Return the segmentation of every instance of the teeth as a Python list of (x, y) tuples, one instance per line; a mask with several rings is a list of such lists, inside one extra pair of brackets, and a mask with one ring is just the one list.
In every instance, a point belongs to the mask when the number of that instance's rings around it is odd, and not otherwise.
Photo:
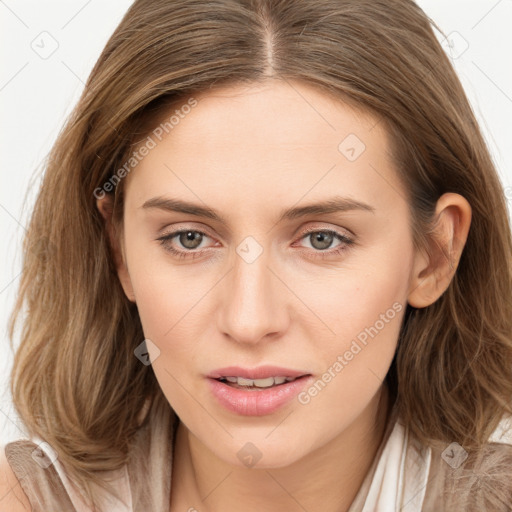
[(251, 387), (266, 388), (281, 384), (285, 382), (289, 382), (295, 380), (295, 378), (289, 377), (271, 377), (263, 379), (248, 379), (240, 377), (226, 376), (228, 377), (222, 377), (222, 379), (230, 383), (237, 384), (241, 386)]

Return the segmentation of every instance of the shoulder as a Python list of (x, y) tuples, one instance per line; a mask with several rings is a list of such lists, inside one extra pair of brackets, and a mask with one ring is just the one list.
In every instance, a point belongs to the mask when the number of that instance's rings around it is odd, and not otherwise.
[(482, 510), (507, 511), (512, 510), (512, 434), (508, 420), (502, 422), (499, 427), (484, 446), (478, 452), (468, 453), (457, 443), (446, 445), (437, 444), (432, 448), (430, 474), (427, 490), (427, 504), (432, 505), (429, 509), (478, 512)]
[(26, 512), (32, 510), (29, 500), (21, 487), (20, 483), (6, 457), (5, 450), (11, 443), (7, 445), (0, 445), (0, 512)]
[(2, 446), (0, 452), (1, 459), (0, 463), (2, 494), (6, 496), (4, 500), (0, 501), (0, 512), (7, 512), (30, 511), (37, 512), (49, 510), (59, 510), (74, 511), (75, 509), (55, 467), (56, 461), (51, 459), (39, 445), (28, 439), (21, 439)]

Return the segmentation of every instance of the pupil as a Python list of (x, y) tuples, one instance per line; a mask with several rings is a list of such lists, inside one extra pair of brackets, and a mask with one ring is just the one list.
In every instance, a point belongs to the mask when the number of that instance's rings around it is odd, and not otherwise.
[(185, 247), (190, 249), (194, 249), (200, 244), (202, 236), (200, 233), (190, 231), (188, 232), (181, 233), (180, 238), (180, 243)]
[[(322, 250), (327, 248), (331, 245), (333, 238), (333, 234), (329, 233), (321, 232), (317, 232), (319, 233), (314, 234), (312, 240), (312, 245), (317, 249), (318, 249)], [(315, 245), (319, 243), (319, 246)]]

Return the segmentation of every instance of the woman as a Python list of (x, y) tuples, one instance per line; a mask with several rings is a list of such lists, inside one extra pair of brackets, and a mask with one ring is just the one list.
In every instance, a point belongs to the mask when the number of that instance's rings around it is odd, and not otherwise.
[(405, 510), (509, 510), (512, 505), (512, 441), (510, 423), (512, 390), (511, 237), (503, 191), (465, 94), (424, 13), (411, 1), (189, 1), (135, 1), (108, 43), (71, 118), (53, 149), (25, 243), (25, 266), (12, 327), (23, 306), (28, 308), (11, 378), (15, 405), (31, 437), (5, 446), (1, 510), (157, 510), (161, 511), (302, 510), (346, 511)]

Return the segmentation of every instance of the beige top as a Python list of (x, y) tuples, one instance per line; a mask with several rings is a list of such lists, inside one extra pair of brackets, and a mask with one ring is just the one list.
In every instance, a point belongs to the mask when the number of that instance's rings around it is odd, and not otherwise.
[[(373, 463), (348, 512), (414, 512), (418, 511), (481, 512), (485, 511), (508, 512), (512, 511), (512, 418), (504, 419), (489, 440), (488, 446), (477, 459), (471, 457), (465, 460), (462, 448), (456, 444), (435, 448), (425, 447), (412, 437), (399, 420), (394, 406), (383, 439)], [(131, 446), (129, 461), (123, 469), (107, 477), (115, 480), (115, 488), (123, 501), (98, 489), (102, 512), (169, 512), (173, 449), (178, 418), (167, 403), (157, 406), (151, 413), (151, 420), (140, 428)], [(54, 511), (91, 512), (69, 481), (61, 464), (54, 458), (50, 448), (37, 438), (8, 443), (5, 447), (6, 457), (30, 502), (33, 512)], [(456, 506), (453, 499), (461, 501)]]

